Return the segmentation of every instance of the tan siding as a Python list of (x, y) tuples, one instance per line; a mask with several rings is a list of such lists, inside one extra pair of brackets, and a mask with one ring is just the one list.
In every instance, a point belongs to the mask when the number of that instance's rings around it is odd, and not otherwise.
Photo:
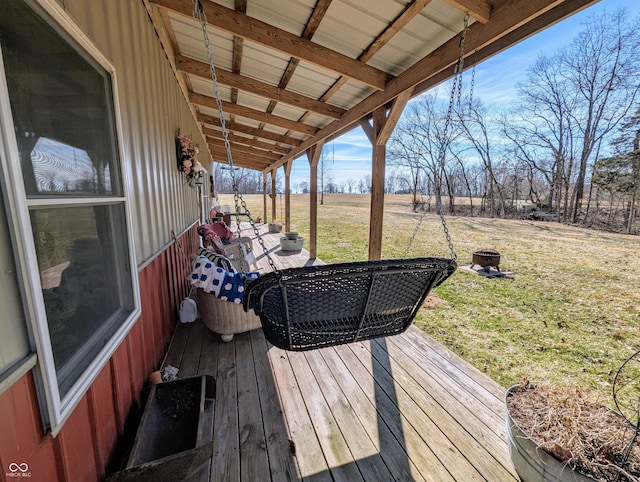
[[(4, 197), (0, 185), (0, 305), (2, 309), (2, 316), (0, 316), (0, 357), (0, 382), (7, 373), (7, 369), (26, 356), (30, 350), (23, 313), (17, 279), (17, 275), (5, 211)], [(2, 389), (0, 385), (0, 394)]]
[[(66, 9), (115, 66), (123, 130), (122, 137), (124, 160), (132, 169), (129, 184), (132, 189), (131, 209), (137, 260), (139, 264), (152, 257), (171, 239), (171, 231), (182, 232), (198, 218), (196, 190), (188, 187), (176, 167), (174, 138), (178, 127), (184, 133), (192, 135), (199, 145), (205, 145), (168, 61), (159, 43), (142, 1), (123, 0), (65, 0)], [(206, 167), (208, 163), (205, 153), (201, 153), (200, 161)]]

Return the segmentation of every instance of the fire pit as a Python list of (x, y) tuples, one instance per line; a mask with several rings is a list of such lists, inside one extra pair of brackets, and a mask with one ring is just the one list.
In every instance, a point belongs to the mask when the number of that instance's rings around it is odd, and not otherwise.
[(472, 267), (478, 265), (483, 268), (488, 270), (489, 268), (494, 267), (499, 271), (499, 267), (501, 255), (497, 251), (490, 249), (483, 249), (472, 252)]

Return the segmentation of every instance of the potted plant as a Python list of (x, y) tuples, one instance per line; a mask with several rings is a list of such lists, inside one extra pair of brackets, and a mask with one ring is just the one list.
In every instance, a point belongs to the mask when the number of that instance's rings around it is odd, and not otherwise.
[[(638, 441), (638, 413), (640, 398), (637, 373), (632, 376), (621, 376), (619, 371), (614, 384), (614, 398), (618, 412), (589, 399), (585, 391), (578, 388), (570, 389), (545, 385), (534, 385), (526, 381), (508, 388), (505, 398), (507, 410), (507, 432), (510, 454), (516, 471), (523, 482), (547, 481), (604, 482), (614, 481), (623, 482), (640, 480), (640, 445)], [(635, 398), (634, 409), (629, 401)], [(622, 388), (617, 393), (615, 387)]]
[(275, 221), (270, 223), (269, 222), (268, 227), (269, 233), (280, 233), (282, 229), (282, 223)]

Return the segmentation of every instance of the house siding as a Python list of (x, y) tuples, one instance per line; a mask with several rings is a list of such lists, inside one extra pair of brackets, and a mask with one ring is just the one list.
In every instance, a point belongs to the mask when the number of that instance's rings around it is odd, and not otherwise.
[[(6, 476), (12, 463), (28, 465), (32, 480), (43, 481), (66, 481), (70, 482), (102, 480), (113, 457), (118, 441), (124, 434), (128, 418), (141, 407), (141, 393), (149, 373), (157, 368), (176, 322), (176, 315), (181, 299), (188, 293), (187, 275), (190, 265), (177, 243), (173, 243), (139, 272), (142, 303), (142, 316), (105, 366), (55, 438), (43, 432), (33, 373), (29, 372), (0, 396), (0, 425), (2, 432), (0, 439), (0, 480), (13, 480)], [(192, 251), (199, 245), (195, 224), (180, 237), (179, 241), (185, 250)]]
[[(122, 438), (130, 415), (140, 408), (141, 392), (148, 376), (158, 365), (175, 326), (179, 304), (188, 292), (189, 254), (199, 245), (195, 225), (199, 215), (196, 190), (188, 187), (176, 167), (175, 138), (177, 129), (193, 137), (196, 144), (205, 145), (194, 119), (157, 37), (142, 0), (65, 0), (58, 2), (75, 22), (94, 42), (115, 67), (118, 104), (121, 123), (121, 143), (129, 194), (141, 299), (141, 316), (87, 391), (55, 438), (43, 431), (34, 374), (30, 371), (0, 395), (0, 481), (11, 480), (10, 464), (28, 464), (32, 481), (85, 481), (102, 480), (114, 455), (118, 441)], [(201, 152), (200, 161), (207, 166), (206, 152)], [(177, 243), (173, 241), (173, 232), (178, 233)]]

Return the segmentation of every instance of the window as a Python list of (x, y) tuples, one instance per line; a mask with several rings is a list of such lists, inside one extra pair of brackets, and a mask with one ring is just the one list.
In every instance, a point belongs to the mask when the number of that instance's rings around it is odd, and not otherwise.
[(6, 165), (22, 186), (13, 193), (23, 211), (14, 213), (14, 224), (22, 223), (23, 241), (37, 257), (37, 267), (25, 267), (33, 279), (25, 289), (33, 299), (36, 337), (39, 341), (39, 357), (44, 364), (45, 384), (54, 425), (63, 419), (112, 351), (137, 313), (137, 282), (128, 226), (127, 203), (123, 188), (114, 106), (112, 77), (106, 63), (86, 40), (69, 34), (29, 0), (0, 3), (0, 44), (7, 92), (0, 91), (0, 98), (8, 96), (12, 119), (0, 118), (2, 122), (12, 124), (15, 148)]

